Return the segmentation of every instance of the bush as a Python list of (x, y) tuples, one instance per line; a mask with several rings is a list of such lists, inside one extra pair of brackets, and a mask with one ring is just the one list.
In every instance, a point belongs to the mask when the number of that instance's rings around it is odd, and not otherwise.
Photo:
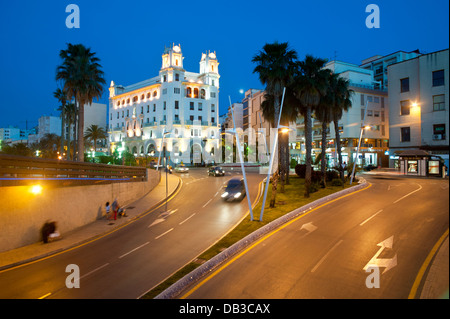
[(313, 193), (318, 191), (321, 187), (319, 182), (312, 182), (309, 189), (309, 193)]
[[(295, 173), (301, 178), (305, 178), (306, 170), (306, 165), (304, 164), (297, 164), (295, 167)], [(321, 173), (320, 171), (316, 171), (311, 168), (311, 183), (320, 182), (321, 178)]]
[(326, 173), (326, 180), (329, 181), (334, 181), (332, 180), (337, 179), (339, 178), (339, 174), (338, 171), (334, 170), (327, 170)]
[(334, 178), (333, 180), (332, 178), (331, 185), (334, 186), (342, 186), (343, 184), (342, 180), (339, 178)]

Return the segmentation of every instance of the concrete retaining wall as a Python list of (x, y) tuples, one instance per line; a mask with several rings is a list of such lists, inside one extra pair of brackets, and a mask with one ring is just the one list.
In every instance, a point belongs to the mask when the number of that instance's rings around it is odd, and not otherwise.
[(63, 234), (101, 218), (105, 215), (105, 204), (108, 200), (111, 204), (116, 197), (120, 205), (125, 205), (139, 199), (154, 188), (160, 182), (160, 173), (154, 170), (147, 170), (148, 181), (144, 182), (116, 183), (111, 184), (67, 187), (53, 187), (42, 185), (42, 192), (38, 194), (32, 194), (30, 186), (22, 186), (0, 187), (0, 252), (6, 251), (37, 242), (41, 240), (40, 231), (43, 224), (48, 220), (56, 221), (59, 231)]

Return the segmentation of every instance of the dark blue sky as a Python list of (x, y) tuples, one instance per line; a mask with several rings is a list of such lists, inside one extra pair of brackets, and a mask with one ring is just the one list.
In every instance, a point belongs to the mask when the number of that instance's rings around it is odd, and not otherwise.
[[(57, 87), (55, 79), (55, 69), (60, 62), (59, 51), (66, 48), (66, 43), (82, 43), (93, 50), (101, 60), (108, 87), (112, 79), (117, 84), (128, 85), (156, 76), (161, 66), (161, 56), (165, 46), (180, 42), (184, 56), (184, 66), (187, 71), (198, 72), (201, 53), (208, 50), (216, 51), (220, 66), (220, 115), (227, 111), (229, 95), (233, 102), (242, 99), (239, 89), (263, 88), (253, 70), (255, 65), (250, 61), (266, 42), (288, 42), (302, 59), (306, 53), (332, 60), (336, 54), (338, 60), (359, 64), (361, 60), (377, 54), (384, 55), (400, 50), (409, 51), (420, 49), (423, 53), (449, 48), (449, 0), (411, 1), (378, 0), (320, 1), (285, 0), (275, 1), (236, 1), (232, 0), (222, 1), (166, 1), (70, 0), (12, 1), (0, 0), (0, 127), (15, 125), (24, 128), (27, 120), (29, 128), (37, 123), (38, 118), (43, 115), (59, 115), (55, 110), (58, 104), (52, 93)], [(68, 14), (64, 10), (69, 3), (77, 4), (80, 9), (80, 29), (68, 29), (64, 23)], [(368, 15), (365, 11), (366, 6), (373, 3), (380, 7), (380, 29), (368, 29), (364, 23)], [(101, 103), (108, 103), (108, 91), (106, 87)]]

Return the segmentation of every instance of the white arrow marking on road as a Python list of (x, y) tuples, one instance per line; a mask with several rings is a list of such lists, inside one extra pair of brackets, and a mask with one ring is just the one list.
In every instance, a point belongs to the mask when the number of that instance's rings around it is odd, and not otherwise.
[(314, 226), (312, 222), (308, 223), (307, 223), (301, 226), (300, 230), (304, 229), (309, 233), (310, 233), (316, 230), (319, 227)]
[(386, 269), (383, 272), (383, 274), (397, 265), (397, 254), (392, 258), (389, 259), (385, 258), (377, 258), (385, 248), (389, 248), (392, 249), (393, 245), (393, 237), (395, 236), (392, 236), (387, 239), (377, 244), (377, 246), (381, 247), (377, 252), (366, 265), (362, 270), (366, 270), (370, 267), (376, 266), (377, 267), (382, 267)]
[(308, 231), (299, 238), (301, 239), (305, 237), (310, 234), (318, 228), (318, 227), (313, 225), (311, 221), (310, 223), (303, 224), (300, 229), (301, 230), (305, 230)]
[(158, 217), (162, 217), (157, 219), (152, 223), (152, 224), (147, 227), (149, 228), (155, 225), (165, 221), (167, 217), (171, 215), (177, 211), (179, 209), (175, 209), (168, 212), (161, 213)]

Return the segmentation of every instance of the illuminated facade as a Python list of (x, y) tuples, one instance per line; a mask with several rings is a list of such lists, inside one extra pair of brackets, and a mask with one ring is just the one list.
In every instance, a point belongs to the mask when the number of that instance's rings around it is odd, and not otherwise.
[(170, 154), (170, 160), (172, 164), (181, 163), (190, 164), (206, 162), (211, 162), (219, 143), (220, 134), (219, 113), (219, 81), (218, 62), (215, 52), (202, 53), (199, 73), (188, 72), (183, 67), (183, 55), (179, 44), (165, 49), (162, 58), (162, 65), (159, 75), (144, 81), (124, 87), (111, 82), (110, 89), (109, 134), (111, 149), (122, 147), (138, 157), (153, 156), (157, 157), (162, 149), (163, 137), (166, 149)]

